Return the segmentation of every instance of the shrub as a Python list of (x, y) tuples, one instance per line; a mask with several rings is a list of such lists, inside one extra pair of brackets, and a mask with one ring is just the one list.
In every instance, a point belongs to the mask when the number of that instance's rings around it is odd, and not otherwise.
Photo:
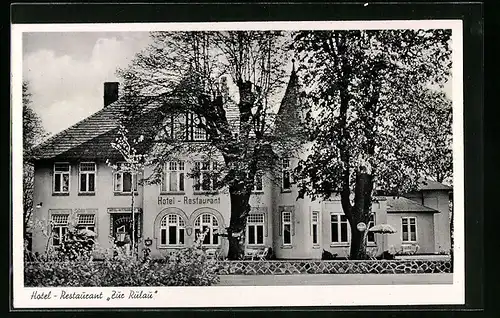
[(208, 286), (218, 282), (217, 267), (216, 261), (207, 258), (205, 254), (201, 249), (194, 247), (180, 250), (160, 260), (154, 261), (148, 259), (142, 260), (121, 254), (114, 256), (104, 253), (103, 260), (93, 261), (81, 254), (71, 259), (67, 258), (57, 261), (44, 261), (26, 262), (25, 267), (25, 285), (30, 287), (67, 286), (79, 287), (98, 286), (106, 287), (133, 286)]

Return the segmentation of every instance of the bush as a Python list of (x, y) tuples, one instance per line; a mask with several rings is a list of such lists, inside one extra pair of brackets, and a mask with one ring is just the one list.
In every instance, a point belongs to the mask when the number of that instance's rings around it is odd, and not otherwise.
[(78, 287), (99, 286), (103, 287), (134, 286), (208, 286), (218, 282), (217, 265), (215, 261), (207, 258), (204, 252), (200, 249), (194, 247), (180, 250), (160, 260), (154, 261), (148, 259), (140, 260), (133, 257), (122, 255), (115, 257), (106, 256), (102, 261), (93, 261), (82, 255), (75, 258), (58, 261), (45, 261), (29, 262), (25, 264), (25, 286), (32, 287), (56, 287), (69, 286)]

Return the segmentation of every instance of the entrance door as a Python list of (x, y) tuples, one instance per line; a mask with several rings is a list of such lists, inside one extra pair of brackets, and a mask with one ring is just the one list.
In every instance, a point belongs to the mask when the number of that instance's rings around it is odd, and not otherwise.
[[(123, 246), (127, 244), (131, 244), (132, 236), (132, 218), (131, 214), (124, 214), (118, 213), (116, 214), (112, 214), (111, 218), (112, 224), (112, 235), (117, 246)], [(140, 226), (139, 228), (140, 220), (140, 215), (136, 213), (135, 218), (135, 243), (140, 236)]]

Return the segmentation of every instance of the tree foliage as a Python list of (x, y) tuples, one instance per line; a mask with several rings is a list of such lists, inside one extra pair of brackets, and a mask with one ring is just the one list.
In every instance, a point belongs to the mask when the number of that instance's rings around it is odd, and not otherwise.
[[(285, 38), (281, 32), (263, 31), (226, 31), (222, 32), (152, 32), (152, 44), (137, 55), (128, 68), (118, 71), (124, 82), (124, 99), (129, 106), (124, 121), (132, 124), (152, 110), (160, 114), (154, 124), (147, 125), (151, 132), (145, 134), (145, 141), (153, 145), (147, 148), (150, 162), (155, 166), (155, 173), (148, 178), (152, 181), (158, 181), (162, 165), (167, 161), (174, 160), (189, 153), (203, 153), (208, 159), (220, 162), (214, 174), (218, 180), (217, 187), (226, 189), (230, 193), (231, 209), (230, 225), (227, 230), (230, 243), (229, 258), (237, 258), (242, 251), (242, 240), (247, 215), (250, 209), (249, 200), (254, 184), (255, 175), (259, 170), (274, 171), (275, 153), (279, 149), (289, 153), (293, 147), (283, 139), (272, 138), (271, 133), (278, 103), (277, 99), (283, 86), (285, 59)], [(184, 116), (192, 116), (195, 128), (206, 131), (207, 142), (185, 142), (186, 120)], [(200, 172), (192, 171), (193, 176)], [(233, 237), (234, 232), (240, 239)]]
[(24, 226), (24, 232), (25, 236), (33, 210), (33, 192), (34, 172), (32, 164), (29, 161), (31, 149), (43, 139), (46, 135), (39, 117), (34, 111), (31, 106), (32, 102), (32, 97), (29, 91), (29, 82), (23, 82), (22, 87), (23, 117), (23, 204)]
[(297, 173), (301, 194), (327, 199), (333, 195), (340, 194), (343, 211), (351, 225), (351, 258), (363, 258), (366, 254), (366, 238), (355, 229), (358, 222), (368, 223), (375, 191), (399, 195), (415, 188), (419, 178), (427, 175), (449, 176), (451, 165), (451, 104), (440, 90), (451, 74), (450, 30), (350, 30), (346, 31), (302, 31), (295, 34), (294, 47), (300, 58), (309, 106), (308, 128), (311, 145), (308, 156), (298, 164)]

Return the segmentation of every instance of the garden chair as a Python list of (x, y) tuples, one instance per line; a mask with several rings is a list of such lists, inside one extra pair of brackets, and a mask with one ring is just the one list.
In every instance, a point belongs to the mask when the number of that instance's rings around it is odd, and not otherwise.
[(254, 249), (245, 249), (244, 254), (244, 259), (247, 259), (254, 260), (258, 252), (258, 250)]
[(213, 259), (217, 259), (218, 255), (217, 254), (217, 250), (215, 249), (207, 249), (205, 252), (205, 253), (207, 257), (208, 258)]
[(377, 259), (377, 255), (378, 251), (377, 248), (373, 248), (373, 247), (371, 248), (367, 248), (367, 255), (370, 261), (371, 260), (375, 260)]
[(417, 253), (419, 249), (419, 245), (417, 244), (405, 244), (401, 245), (401, 250), (402, 254), (411, 255), (413, 255)]
[(269, 251), (269, 248), (265, 247), (267, 248), (262, 249), (264, 250), (257, 251), (256, 255), (255, 255), (259, 261), (265, 261)]

